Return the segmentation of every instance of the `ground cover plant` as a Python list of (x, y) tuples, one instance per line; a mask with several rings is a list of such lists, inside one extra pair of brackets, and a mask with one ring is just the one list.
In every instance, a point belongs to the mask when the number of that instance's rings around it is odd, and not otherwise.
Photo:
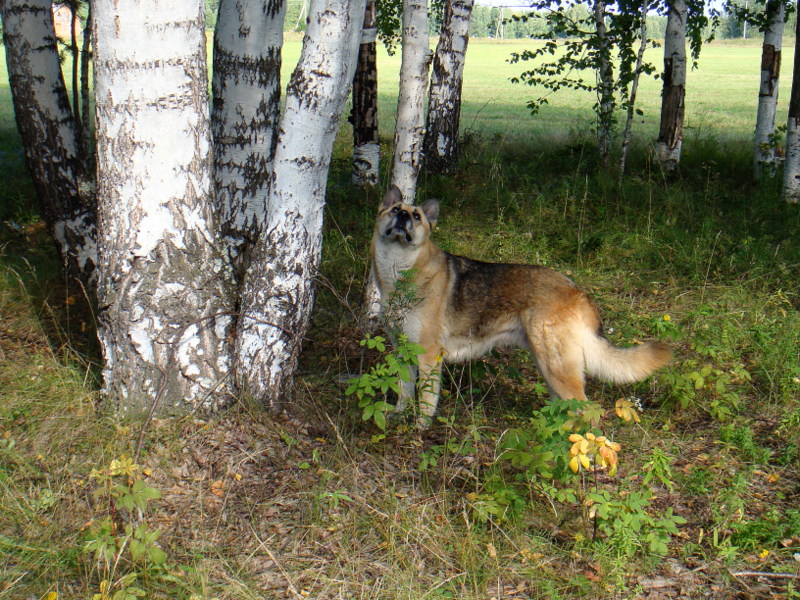
[[(447, 371), (439, 419), (430, 432), (420, 436), (401, 419), (384, 421), (382, 386), (375, 384), (371, 403), (346, 393), (352, 380), (390, 364), (391, 348), (364, 339), (358, 320), (374, 211), (383, 193), (351, 187), (346, 127), (338, 143), (328, 193), (326, 239), (317, 306), (293, 398), (277, 417), (244, 402), (222, 415), (136, 423), (117, 420), (98, 390), (92, 311), (60, 284), (53, 250), (31, 207), (33, 191), (24, 170), (6, 86), (0, 88), (0, 542), (0, 598), (549, 598), (797, 598), (800, 539), (798, 444), (800, 429), (799, 209), (779, 202), (779, 181), (750, 182), (750, 140), (757, 88), (758, 45), (709, 45), (687, 89), (687, 132), (681, 171), (668, 179), (650, 161), (659, 86), (641, 93), (645, 118), (626, 179), (597, 169), (588, 108), (592, 99), (560, 96), (531, 121), (524, 106), (529, 91), (505, 81), (514, 71), (503, 62), (511, 44), (473, 44), (467, 61), (464, 153), (457, 177), (422, 176), (420, 195), (440, 197), (443, 209), (436, 239), (446, 250), (484, 260), (540, 263), (565, 272), (593, 294), (618, 344), (657, 337), (674, 343), (675, 364), (643, 384), (624, 388), (595, 384), (587, 390), (594, 403), (580, 415), (572, 402), (551, 402), (526, 352), (504, 351)], [(383, 139), (389, 144), (394, 93), (387, 65), (381, 100)]]

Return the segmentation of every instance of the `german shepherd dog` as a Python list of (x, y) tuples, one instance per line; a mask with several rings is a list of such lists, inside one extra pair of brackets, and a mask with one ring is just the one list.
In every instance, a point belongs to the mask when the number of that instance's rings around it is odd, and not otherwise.
[[(531, 351), (552, 395), (562, 399), (586, 400), (584, 374), (620, 385), (641, 380), (671, 361), (671, 351), (665, 343), (651, 342), (627, 348), (616, 347), (605, 338), (599, 313), (587, 294), (562, 274), (543, 266), (486, 263), (450, 254), (437, 247), (430, 238), (439, 214), (439, 200), (429, 200), (419, 206), (404, 203), (399, 189), (393, 186), (383, 199), (372, 241), (372, 276), (380, 293), (382, 311), (386, 312), (397, 283), (406, 271), (412, 282), (411, 305), (404, 309), (398, 321), (401, 332), (425, 349), (420, 358), (417, 386), (420, 393), (418, 427), (425, 428), (430, 424), (439, 400), (441, 361), (454, 362), (476, 358), (497, 346), (516, 345)], [(415, 395), (413, 377), (412, 382), (404, 384), (395, 410), (404, 411), (407, 400)]]

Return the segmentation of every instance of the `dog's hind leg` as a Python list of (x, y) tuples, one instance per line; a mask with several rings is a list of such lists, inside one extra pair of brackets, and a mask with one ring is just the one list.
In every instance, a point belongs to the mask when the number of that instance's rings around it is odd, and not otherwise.
[(552, 394), (564, 400), (570, 399), (587, 400), (585, 393), (584, 361), (583, 350), (579, 337), (575, 336), (568, 326), (557, 326), (546, 324), (535, 331), (527, 331), (529, 343), (536, 358), (537, 365)]
[(427, 352), (420, 357), (419, 367), (418, 390), (420, 398), (419, 403), (420, 414), (418, 415), (417, 424), (418, 428), (425, 429), (430, 426), (437, 408), (440, 394), (441, 378), (441, 368), (442, 356), (441, 352), (437, 353), (431, 353)]

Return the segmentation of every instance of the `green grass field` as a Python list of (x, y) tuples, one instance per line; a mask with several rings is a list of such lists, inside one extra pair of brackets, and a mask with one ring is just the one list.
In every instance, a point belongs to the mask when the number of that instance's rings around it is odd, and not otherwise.
[[(92, 313), (60, 283), (52, 248), (35, 215), (32, 186), (25, 173), (3, 65), (0, 69), (0, 598), (331, 599), (432, 600), (537, 599), (798, 598), (800, 455), (800, 209), (780, 203), (777, 179), (754, 185), (750, 173), (760, 51), (757, 43), (708, 45), (687, 86), (684, 155), (680, 172), (667, 178), (652, 162), (659, 104), (659, 82), (644, 82), (630, 173), (622, 180), (595, 159), (590, 96), (561, 93), (534, 118), (524, 108), (532, 90), (508, 82), (519, 68), (504, 61), (525, 44), (472, 41), (468, 57), (462, 125), (465, 131), (461, 169), (452, 177), (421, 175), (419, 197), (437, 196), (443, 205), (435, 240), (447, 250), (485, 260), (540, 263), (563, 271), (589, 291), (601, 309), (610, 339), (621, 345), (656, 337), (673, 343), (675, 363), (645, 383), (621, 387), (593, 382), (588, 389), (600, 419), (593, 429), (620, 444), (618, 473), (569, 471), (570, 431), (584, 435), (592, 426), (563, 403), (551, 403), (528, 353), (506, 349), (474, 363), (446, 368), (439, 422), (423, 436), (397, 422), (384, 431), (365, 419), (343, 382), (384, 360), (361, 346), (356, 318), (367, 268), (368, 242), (379, 194), (350, 185), (349, 130), (342, 128), (329, 179), (324, 252), (317, 307), (287, 411), (275, 417), (244, 401), (223, 415), (154, 421), (143, 433), (139, 423), (120, 421), (98, 392)], [(389, 151), (399, 58), (380, 55), (380, 133)], [(620, 399), (633, 399), (640, 407), (641, 423), (619, 419), (614, 408)], [(787, 105), (791, 60), (784, 59), (782, 106)], [(294, 40), (286, 47), (285, 76), (300, 52)]]

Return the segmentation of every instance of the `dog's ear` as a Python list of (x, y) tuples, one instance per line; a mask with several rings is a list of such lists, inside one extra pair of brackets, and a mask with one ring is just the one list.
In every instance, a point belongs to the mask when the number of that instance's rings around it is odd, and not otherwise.
[(381, 208), (382, 210), (390, 207), (396, 204), (403, 202), (402, 194), (400, 190), (396, 185), (392, 185), (385, 195), (382, 204)]
[(439, 214), (440, 204), (438, 199), (429, 199), (424, 202), (421, 207), (426, 217), (430, 223), (432, 228), (434, 227), (438, 219)]

